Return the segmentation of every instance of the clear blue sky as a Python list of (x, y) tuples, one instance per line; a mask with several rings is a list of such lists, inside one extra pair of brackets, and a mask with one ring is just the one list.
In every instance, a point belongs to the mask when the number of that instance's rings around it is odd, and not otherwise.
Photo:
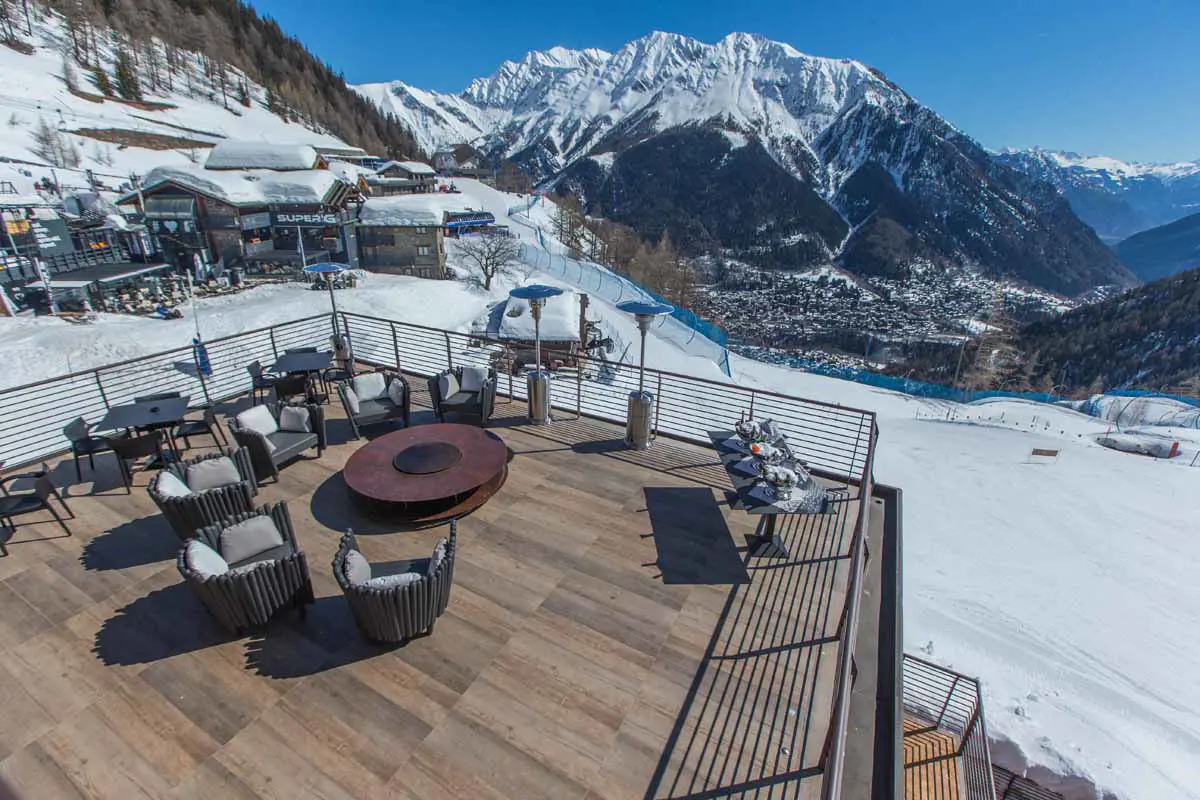
[(854, 58), (879, 68), (916, 97), (988, 147), (1038, 145), (1142, 161), (1200, 159), (1200, 0), (685, 0), (572, 2), (537, 0), (409, 4), (400, 0), (249, 0), (355, 83), (400, 79), (425, 89), (460, 92), (472, 78), (491, 74), (501, 61), (555, 45), (613, 49), (656, 28), (712, 42), (733, 31), (757, 32), (815, 55)]

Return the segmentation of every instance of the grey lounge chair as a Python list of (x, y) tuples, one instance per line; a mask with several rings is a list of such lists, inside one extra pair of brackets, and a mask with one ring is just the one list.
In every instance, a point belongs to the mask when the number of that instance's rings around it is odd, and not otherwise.
[[(284, 502), (248, 513), (239, 514), (220, 524), (199, 529), (197, 539), (216, 552), (219, 567), (226, 571), (213, 571), (189, 555), (190, 542), (177, 557), (177, 567), (184, 580), (222, 626), (237, 635), (253, 626), (265, 624), (279, 609), (297, 608), (303, 619), (306, 605), (315, 600), (306, 555), (298, 549), (290, 516)], [(270, 519), (284, 543), (236, 561), (229, 561), (226, 556), (233, 553), (236, 545), (228, 538), (222, 544), (222, 534), (232, 527), (261, 517)]]
[(358, 551), (356, 539), (350, 531), (343, 535), (333, 562), (334, 575), (350, 606), (361, 632), (368, 639), (378, 642), (402, 642), (417, 636), (431, 634), (436, 621), (444, 612), (448, 604), (452, 586), (457, 547), (457, 524), (452, 520), (444, 559), (432, 575), (428, 575), (430, 559), (426, 558), (369, 565), (369, 580), (409, 573), (418, 573), (421, 577), (404, 586), (378, 587), (361, 582), (365, 575), (352, 576), (347, 568), (347, 561), (351, 553)]
[[(278, 482), (280, 465), (315, 447), (319, 458), (327, 444), (325, 418), (323, 408), (316, 404), (307, 404), (299, 407), (308, 409), (312, 432), (301, 432), (280, 430), (266, 434), (244, 427), (237, 417), (229, 419), (229, 427), (238, 446), (248, 449), (256, 478), (259, 483), (272, 476)], [(266, 403), (253, 408), (265, 408), (277, 424), (282, 407), (274, 403)]]
[[(149, 494), (178, 537), (184, 541), (195, 536), (200, 528), (219, 523), (228, 518), (254, 510), (253, 500), (258, 491), (249, 451), (245, 448), (207, 454), (189, 460), (168, 465), (148, 486)], [(238, 482), (197, 491), (188, 481), (188, 468), (223, 458), (232, 460), (240, 478)], [(172, 478), (178, 480), (191, 494), (181, 496), (177, 493), (169, 491), (168, 483), (173, 483)]]
[[(406, 427), (410, 425), (410, 414), (411, 392), (407, 380), (395, 370), (380, 369), (372, 373), (365, 373), (337, 384), (337, 391), (347, 418), (350, 422), (355, 440), (361, 438), (361, 428), (400, 418)], [(403, 388), (402, 401), (398, 405), (390, 395), (388, 389), (393, 381), (398, 382)], [(369, 384), (379, 384), (378, 379), (371, 380), (372, 375), (381, 376), (384, 389), (381, 393)]]
[[(435, 414), (440, 422), (445, 422), (445, 415), (450, 412), (479, 417), (481, 426), (485, 426), (493, 413), (497, 384), (497, 376), (494, 369), (486, 369), (487, 376), (479, 389), (465, 390), (461, 389), (465, 371), (463, 367), (457, 367), (429, 378), (427, 383)], [(443, 376), (453, 376), (448, 394), (443, 397)], [(480, 370), (484, 368), (470, 368)]]

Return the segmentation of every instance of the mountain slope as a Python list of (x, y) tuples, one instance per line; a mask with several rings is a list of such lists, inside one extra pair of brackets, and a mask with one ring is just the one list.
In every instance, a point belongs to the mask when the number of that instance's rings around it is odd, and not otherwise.
[(1200, 296), (1200, 268), (1151, 283), (1110, 299), (1030, 325), (1021, 331), (1016, 346), (1025, 354), (1030, 384), (1059, 384), (1074, 388), (1140, 388), (1165, 389), (1200, 386)]
[[(1071, 294), (1101, 284), (1131, 284), (1134, 279), (1049, 187), (992, 161), (982, 149), (873, 68), (851, 60), (813, 57), (759, 36), (733, 33), (713, 45), (658, 31), (612, 52), (556, 48), (502, 64), (494, 75), (473, 81), (461, 95), (440, 95), (397, 83), (359, 87), (359, 91), (412, 128), (425, 148), (466, 139), (489, 156), (513, 159), (538, 180), (582, 195), (590, 210), (630, 222), (645, 236), (657, 237), (664, 230), (692, 252), (723, 250), (763, 267), (793, 267), (839, 260), (851, 270), (882, 259), (878, 268), (903, 272), (915, 259), (974, 267)], [(786, 190), (800, 205), (771, 208), (768, 187), (779, 187), (782, 178), (799, 185)], [(706, 177), (714, 183), (697, 194), (694, 177)], [(729, 218), (716, 219), (718, 207), (733, 211)], [(682, 151), (699, 147), (703, 159)], [(880, 245), (904, 238), (902, 247)]]
[(1123, 262), (1139, 277), (1148, 282), (1191, 269), (1200, 268), (1200, 212), (1166, 225), (1139, 233), (1119, 243), (1116, 250)]
[(1050, 183), (1063, 192), (1076, 214), (1095, 229), (1100, 238), (1111, 243), (1200, 211), (1200, 161), (1169, 164), (1142, 164), (1128, 163), (1105, 157), (1086, 157), (1075, 154), (1034, 149), (999, 153), (996, 159), (1031, 176)]

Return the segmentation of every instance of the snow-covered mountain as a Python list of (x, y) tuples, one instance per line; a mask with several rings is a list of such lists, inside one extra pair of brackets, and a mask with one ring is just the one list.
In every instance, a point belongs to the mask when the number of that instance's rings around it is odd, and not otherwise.
[(475, 80), (458, 96), (425, 91), (401, 82), (356, 87), (411, 128), (425, 150), (461, 141), (471, 143), (489, 159), (512, 159), (536, 179), (583, 196), (592, 210), (632, 225), (643, 235), (657, 237), (665, 230), (694, 252), (733, 251), (742, 259), (768, 267), (798, 267), (834, 262), (859, 273), (903, 271), (915, 262), (946, 262), (1008, 275), (1069, 294), (1100, 284), (1132, 282), (1132, 277), (1072, 213), (1054, 189), (998, 164), (977, 145), (872, 67), (853, 60), (815, 57), (757, 35), (734, 33), (713, 44), (657, 31), (615, 51), (551, 49), (503, 63), (492, 76)]
[(1079, 217), (1093, 227), (1101, 238), (1109, 242), (1115, 242), (1145, 230), (1164, 225), (1191, 214), (1200, 213), (1200, 161), (1154, 164), (1129, 163), (1103, 156), (1082, 156), (1074, 153), (1036, 149), (1008, 150), (996, 155), (997, 159), (1036, 178), (1050, 182), (1062, 191)]

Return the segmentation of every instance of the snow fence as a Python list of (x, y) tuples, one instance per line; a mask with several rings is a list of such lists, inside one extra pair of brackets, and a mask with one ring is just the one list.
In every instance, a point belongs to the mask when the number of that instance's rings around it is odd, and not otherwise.
[[(630, 300), (669, 302), (598, 264), (584, 261), (523, 244), (521, 248), (521, 260), (531, 268), (557, 278), (579, 290), (613, 305)], [(731, 375), (725, 333), (717, 326), (698, 317), (690, 311), (677, 308), (672, 314), (659, 317), (652, 323), (652, 329), (656, 336), (671, 342), (688, 354), (704, 357), (716, 363), (727, 377)]]

